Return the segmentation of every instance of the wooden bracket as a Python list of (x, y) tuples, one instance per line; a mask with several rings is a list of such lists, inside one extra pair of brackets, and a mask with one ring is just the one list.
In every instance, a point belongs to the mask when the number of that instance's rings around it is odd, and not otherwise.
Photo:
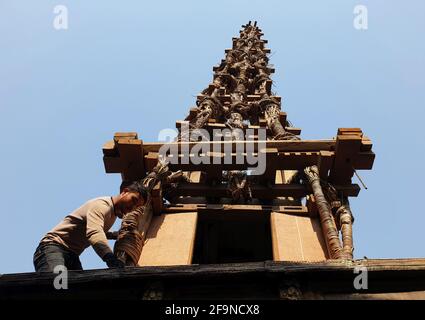
[(145, 176), (145, 171), (143, 157), (143, 141), (137, 138), (137, 133), (131, 132), (127, 133), (115, 133), (113, 141), (109, 141), (103, 146), (104, 162), (106, 173), (121, 173), (123, 180), (139, 180)]
[(351, 179), (354, 173), (355, 164), (361, 150), (362, 140), (362, 133), (358, 131), (356, 132), (351, 131), (350, 134), (341, 133), (341, 129), (339, 129), (338, 134), (336, 139), (335, 154), (335, 158), (333, 166), (330, 172), (330, 181), (335, 184), (347, 184), (351, 183)]

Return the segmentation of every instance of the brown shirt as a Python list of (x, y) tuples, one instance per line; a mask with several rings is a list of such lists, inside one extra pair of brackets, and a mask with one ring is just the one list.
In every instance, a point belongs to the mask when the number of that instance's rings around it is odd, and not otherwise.
[(116, 219), (113, 202), (111, 197), (100, 197), (90, 200), (67, 216), (55, 227), (42, 238), (41, 243), (57, 243), (62, 245), (79, 255), (88, 247), (92, 245), (97, 254), (102, 258), (108, 253), (112, 251), (109, 246), (105, 233), (112, 227)]

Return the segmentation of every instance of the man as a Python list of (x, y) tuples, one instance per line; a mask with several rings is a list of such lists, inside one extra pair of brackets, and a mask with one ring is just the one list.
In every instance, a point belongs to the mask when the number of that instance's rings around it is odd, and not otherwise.
[(129, 184), (122, 184), (120, 188), (120, 194), (112, 197), (100, 197), (90, 200), (74, 211), (43, 237), (34, 254), (34, 266), (36, 271), (52, 272), (57, 265), (63, 265), (69, 270), (83, 270), (78, 256), (91, 245), (100, 258), (105, 262), (109, 268), (125, 267), (123, 263), (115, 257), (111, 249), (108, 244), (106, 233), (113, 225), (117, 217), (121, 219), (125, 214), (146, 203), (147, 197), (147, 192), (143, 185), (139, 182), (133, 182)]

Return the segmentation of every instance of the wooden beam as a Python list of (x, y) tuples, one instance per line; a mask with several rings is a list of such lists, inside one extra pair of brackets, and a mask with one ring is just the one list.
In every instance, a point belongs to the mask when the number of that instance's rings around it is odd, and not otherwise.
[(148, 152), (148, 154), (144, 156), (144, 165), (146, 169), (147, 172), (151, 172), (158, 162), (158, 153), (154, 152)]
[[(317, 163), (321, 168), (321, 177), (324, 178), (329, 168), (329, 162), (334, 160), (338, 143), (339, 160), (333, 165), (334, 177), (336, 173), (345, 171), (345, 182), (336, 180), (335, 184), (347, 184), (350, 169), (371, 169), (376, 155), (371, 151), (363, 151), (371, 148), (370, 140), (357, 134), (353, 136), (346, 134), (341, 135), (335, 140), (265, 141), (221, 141), (154, 143), (144, 143), (138, 139), (134, 139), (135, 135), (130, 133), (127, 138), (120, 138), (125, 135), (115, 136), (113, 141), (108, 141), (103, 148), (105, 169), (107, 173), (121, 173), (129, 179), (145, 177), (146, 171), (150, 171), (157, 162), (158, 152), (162, 148), (178, 152), (187, 149), (190, 154), (195, 146), (203, 151), (209, 151), (210, 163), (217, 157), (216, 149), (220, 152), (232, 150), (232, 158), (236, 159), (236, 151), (249, 149), (255, 151), (251, 156), (256, 156), (260, 148), (277, 149), (276, 168), (284, 170), (298, 170)], [(190, 162), (185, 165), (175, 165), (171, 164), (172, 170), (195, 171), (206, 171), (208, 164), (196, 165)], [(215, 168), (213, 171), (229, 170), (247, 170), (246, 160), (243, 164), (235, 164), (225, 165), (219, 170)], [(222, 127), (222, 124), (210, 124), (210, 128), (217, 127)], [(247, 152), (238, 153), (246, 158)], [(260, 126), (249, 126), (255, 130)], [(338, 167), (343, 168), (343, 171), (339, 171)], [(177, 154), (181, 160), (181, 154)]]
[(124, 170), (123, 165), (123, 163), (119, 157), (112, 157), (104, 156), (103, 159), (105, 170), (106, 173), (120, 173)]
[[(262, 51), (267, 54), (271, 53), (271, 49), (269, 48), (263, 48)], [(225, 53), (227, 53), (233, 50), (234, 49), (229, 48), (227, 49), (225, 49)]]
[(145, 171), (143, 157), (143, 141), (138, 139), (120, 139), (116, 141), (117, 148), (119, 155), (119, 157), (122, 163), (123, 170), (121, 172), (123, 180), (139, 180), (145, 176)]
[(161, 184), (159, 181), (154, 187), (151, 192), (152, 202), (152, 207), (154, 216), (155, 215), (160, 215), (162, 211), (163, 205), (163, 200)]
[(196, 234), (197, 220), (197, 212), (186, 212), (184, 213), (163, 215), (153, 217), (147, 234), (145, 243), (143, 247), (139, 261), (138, 266), (190, 265), (192, 261), (193, 252)]
[(360, 151), (362, 139), (360, 135), (344, 135), (342, 134), (337, 136), (336, 142), (335, 153), (335, 157), (334, 164), (330, 172), (330, 179), (332, 183), (337, 184), (349, 184), (354, 173), (355, 160), (357, 157)]
[(325, 151), (320, 151), (320, 155), (318, 161), (318, 166), (320, 178), (324, 180), (327, 180), (329, 172), (333, 164), (334, 157), (334, 153), (333, 152)]
[(372, 146), (373, 146), (372, 142), (368, 137), (364, 136), (362, 138), (362, 142), (361, 151), (370, 151), (372, 150)]
[(322, 234), (319, 219), (313, 219), (308, 216), (297, 216), (272, 212), (270, 216), (270, 221), (272, 237), (273, 257), (274, 261), (306, 261), (310, 262), (323, 261), (327, 259), (327, 251), (325, 241)]
[(121, 139), (126, 139), (133, 140), (138, 139), (138, 134), (135, 132), (116, 132), (114, 135), (114, 141), (117, 141)]
[[(233, 152), (229, 155), (219, 152), (208, 152), (205, 154), (196, 155), (196, 157), (202, 156), (202, 163), (194, 162), (195, 154), (183, 155), (185, 154), (178, 154), (176, 160), (174, 155), (168, 159), (170, 160), (169, 166), (170, 170), (197, 171), (206, 171), (213, 172), (227, 170), (247, 170), (248, 168), (261, 167), (260, 161), (266, 161), (266, 170), (268, 174), (267, 179), (274, 178), (274, 171), (279, 170), (301, 170), (308, 166), (314, 165), (318, 163), (321, 156), (319, 152), (278, 152), (276, 148), (264, 148), (260, 156), (256, 153), (248, 154), (244, 152), (240, 153)], [(149, 152), (145, 159), (145, 167), (152, 167), (155, 163), (155, 157), (158, 158), (158, 153)], [(247, 161), (250, 159), (257, 159), (257, 163), (251, 164)], [(230, 159), (229, 163), (225, 163), (226, 156)], [(330, 157), (333, 157), (333, 153), (329, 152)]]
[[(273, 199), (277, 197), (290, 197), (299, 198), (311, 194), (311, 190), (306, 185), (292, 184), (278, 184), (267, 187), (259, 185), (254, 185), (251, 187), (253, 198), (268, 199)], [(209, 186), (204, 184), (190, 183), (185, 184), (180, 184), (178, 188), (175, 190), (175, 194), (179, 196), (193, 196), (195, 197), (207, 195), (213, 197), (229, 197), (228, 191), (226, 185)], [(360, 187), (356, 184), (350, 184), (352, 185), (335, 186), (336, 190), (346, 196), (353, 197), (358, 195), (360, 191)]]
[(264, 214), (272, 212), (286, 213), (287, 214), (302, 215), (304, 216), (309, 214), (307, 206), (294, 206), (272, 205), (232, 204), (183, 204), (173, 203), (163, 208), (163, 213), (174, 213), (191, 211), (204, 212), (220, 212), (230, 214)]
[(278, 160), (278, 152), (277, 148), (266, 148), (259, 151), (261, 159), (266, 159), (266, 166), (265, 171), (262, 175), (258, 176), (259, 183), (266, 184), (266, 185), (270, 183), (273, 184), (275, 183), (276, 175), (276, 171), (278, 168), (278, 164), (282, 163)]
[(115, 147), (115, 143), (113, 140), (109, 140), (111, 141), (108, 141), (104, 144), (102, 149), (104, 157), (105, 156), (117, 156), (118, 154), (118, 152), (116, 148)]
[(375, 157), (375, 153), (371, 151), (367, 151), (369, 152), (360, 152), (357, 157), (354, 161), (353, 166), (354, 164), (354, 169), (363, 170), (368, 170), (372, 169)]
[[(205, 129), (211, 134), (212, 134), (214, 129), (222, 130), (227, 129), (230, 131), (227, 126), (223, 123), (212, 122), (208, 122), (205, 126)], [(302, 130), (301, 128), (289, 127), (285, 127), (285, 130), (295, 135), (300, 135)], [(248, 125), (242, 129), (245, 134), (247, 129), (255, 130), (254, 131), (255, 135), (261, 127), (261, 126), (252, 125)], [(186, 121), (188, 126), (188, 121), (186, 120), (179, 120), (177, 121), (176, 122), (176, 128), (181, 128), (182, 124)], [(283, 127), (285, 124), (285, 122), (282, 122)], [(264, 127), (266, 124), (266, 122), (264, 122)], [(211, 119), (209, 120), (213, 120), (215, 119)]]
[(306, 205), (309, 213), (312, 218), (315, 218), (319, 216), (319, 214), (316, 201), (315, 198), (313, 194), (309, 194), (311, 195), (307, 195), (306, 200)]
[(363, 135), (362, 130), (359, 128), (338, 128), (337, 135), (356, 135), (362, 137)]
[[(300, 135), (302, 130), (300, 129), (302, 128), (289, 127), (285, 127), (285, 130), (295, 135)], [(285, 125), (285, 123), (282, 124)]]
[[(276, 148), (280, 151), (316, 151), (325, 150), (330, 151), (334, 150), (336, 144), (336, 140), (310, 140), (290, 141), (282, 140), (264, 141), (265, 140), (254, 143), (254, 150), (257, 151), (259, 144), (263, 145), (267, 148)], [(145, 152), (158, 152), (161, 147), (165, 145), (168, 147), (180, 149), (184, 147), (188, 147), (190, 151), (195, 145), (204, 146), (206, 145), (210, 147), (210, 151), (216, 145), (218, 149), (222, 150), (229, 145), (231, 145), (234, 152), (236, 149), (236, 145), (242, 144), (246, 150), (247, 144), (253, 142), (237, 141), (207, 141), (205, 142), (173, 142), (169, 143), (157, 142), (145, 142), (143, 145)]]
[[(246, 102), (249, 102), (260, 101), (262, 97), (263, 96), (258, 94), (254, 94), (252, 95), (247, 95), (246, 98)], [(226, 102), (231, 103), (231, 96), (228, 94), (224, 94), (217, 97), (220, 101), (221, 103), (225, 104)], [(281, 96), (272, 96), (270, 97), (274, 99), (280, 104), (282, 99)], [(197, 97), (198, 100), (200, 100), (208, 96), (203, 94), (198, 94)]]
[(279, 112), (279, 120), (283, 127), (285, 127), (287, 118), (287, 113), (285, 112), (281, 112), (283, 111)]

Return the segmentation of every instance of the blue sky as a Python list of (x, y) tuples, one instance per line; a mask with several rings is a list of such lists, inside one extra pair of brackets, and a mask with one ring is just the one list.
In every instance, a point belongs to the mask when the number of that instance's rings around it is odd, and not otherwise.
[[(423, 146), (425, 106), (425, 1), (364, 0), (232, 1), (41, 1), (1, 0), (0, 5), (0, 194), (1, 201), (0, 273), (33, 271), (32, 256), (40, 238), (67, 214), (92, 197), (116, 194), (121, 177), (104, 173), (101, 146), (118, 131), (136, 131), (144, 141), (156, 141), (159, 130), (173, 127), (176, 120), (184, 118), (195, 97), (212, 80), (212, 67), (224, 57), (224, 49), (231, 46), (231, 39), (248, 20), (258, 20), (272, 51), (271, 62), (275, 65), (274, 90), (283, 97), (283, 108), (295, 126), (303, 128), (302, 137), (306, 139), (332, 138), (340, 127), (360, 127), (373, 141), (377, 156), (373, 170), (360, 172), (369, 188), (350, 202), (356, 219), (354, 227), (355, 256), (372, 258), (425, 257), (425, 243), (422, 183), (425, 177), (422, 165), (425, 159)], [(69, 10), (69, 30), (53, 29), (53, 8), (61, 3)], [(369, 30), (359, 31), (353, 27), (353, 7), (359, 4), (367, 5)], [(81, 257), (84, 268), (103, 268), (104, 264), (89, 247)]]

